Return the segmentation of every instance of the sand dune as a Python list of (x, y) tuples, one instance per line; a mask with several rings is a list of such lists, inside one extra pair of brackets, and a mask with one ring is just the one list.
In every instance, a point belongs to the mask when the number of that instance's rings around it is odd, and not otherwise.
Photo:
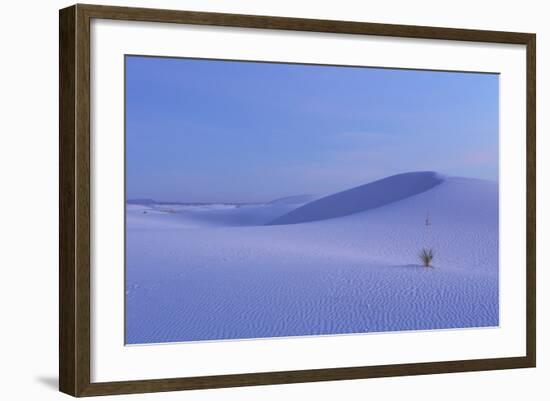
[[(498, 183), (468, 178), (444, 178), (433, 173), (416, 173), (381, 181), (384, 186), (370, 184), (340, 193), (354, 198), (361, 193), (363, 210), (351, 209), (351, 202), (337, 212), (357, 210), (348, 215), (301, 213), (310, 209), (317, 211), (337, 207), (332, 196), (317, 200), (295, 209), (294, 217), (317, 216), (318, 220), (301, 223), (266, 225), (269, 215), (290, 216), (289, 205), (259, 205), (228, 209), (187, 209), (172, 214), (160, 212), (142, 214), (149, 206), (127, 207), (126, 342), (131, 344), (185, 341), (251, 338), (495, 326), (499, 324), (498, 289)], [(421, 268), (417, 254), (422, 247), (431, 247), (435, 250), (434, 268)], [(400, 186), (405, 178), (415, 183), (405, 191), (387, 187), (389, 181)], [(392, 196), (376, 194), (376, 188), (385, 188)], [(219, 213), (231, 213), (232, 219), (216, 219)], [(234, 220), (239, 213), (247, 217), (237, 225)], [(429, 213), (430, 225), (424, 224)]]
[(293, 224), (311, 221), (322, 220), (349, 215), (389, 204), (425, 191), (441, 183), (444, 179), (434, 172), (412, 172), (392, 176), (370, 183), (318, 199), (275, 219), (268, 224), (274, 225), (283, 224)]

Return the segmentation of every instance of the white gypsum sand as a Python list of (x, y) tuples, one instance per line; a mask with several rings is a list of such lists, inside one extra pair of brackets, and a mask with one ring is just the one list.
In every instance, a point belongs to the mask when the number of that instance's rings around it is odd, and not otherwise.
[[(498, 326), (498, 183), (477, 179), (442, 177), (429, 171), (390, 177), (373, 186), (364, 186), (315, 200), (306, 196), (291, 197), (309, 203), (301, 204), (287, 201), (248, 205), (171, 205), (150, 203), (127, 205), (126, 260), (126, 342), (130, 344), (374, 332)], [(434, 250), (433, 268), (423, 266), (418, 254), (425, 247)]]

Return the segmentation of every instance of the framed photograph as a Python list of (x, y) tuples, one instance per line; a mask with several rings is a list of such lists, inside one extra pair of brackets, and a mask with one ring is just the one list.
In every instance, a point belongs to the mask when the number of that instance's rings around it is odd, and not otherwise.
[(86, 5), (76, 5), (60, 11), (60, 390), (74, 396), (85, 396), (535, 367), (535, 34)]

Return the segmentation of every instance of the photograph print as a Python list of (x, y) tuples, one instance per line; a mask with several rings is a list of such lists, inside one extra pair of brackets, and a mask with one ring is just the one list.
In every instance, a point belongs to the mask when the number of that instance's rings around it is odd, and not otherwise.
[(494, 327), (499, 325), (499, 74), (444, 71), (127, 55), (125, 61), (125, 339), (127, 345), (181, 342), (235, 340)]

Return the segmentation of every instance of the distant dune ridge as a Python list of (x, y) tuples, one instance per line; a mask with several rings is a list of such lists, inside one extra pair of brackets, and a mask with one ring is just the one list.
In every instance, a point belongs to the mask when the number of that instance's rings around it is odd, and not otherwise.
[(310, 202), (315, 199), (314, 195), (305, 194), (303, 195), (297, 195), (280, 198), (270, 201), (269, 204), (303, 204)]
[(130, 199), (126, 200), (126, 203), (134, 205), (149, 205), (154, 204), (157, 202), (155, 200), (147, 198), (142, 198), (138, 199)]
[(404, 199), (430, 189), (443, 182), (443, 177), (435, 172), (410, 172), (395, 175), (337, 193), (315, 200), (271, 221), (268, 225), (294, 224), (340, 217), (372, 209)]

